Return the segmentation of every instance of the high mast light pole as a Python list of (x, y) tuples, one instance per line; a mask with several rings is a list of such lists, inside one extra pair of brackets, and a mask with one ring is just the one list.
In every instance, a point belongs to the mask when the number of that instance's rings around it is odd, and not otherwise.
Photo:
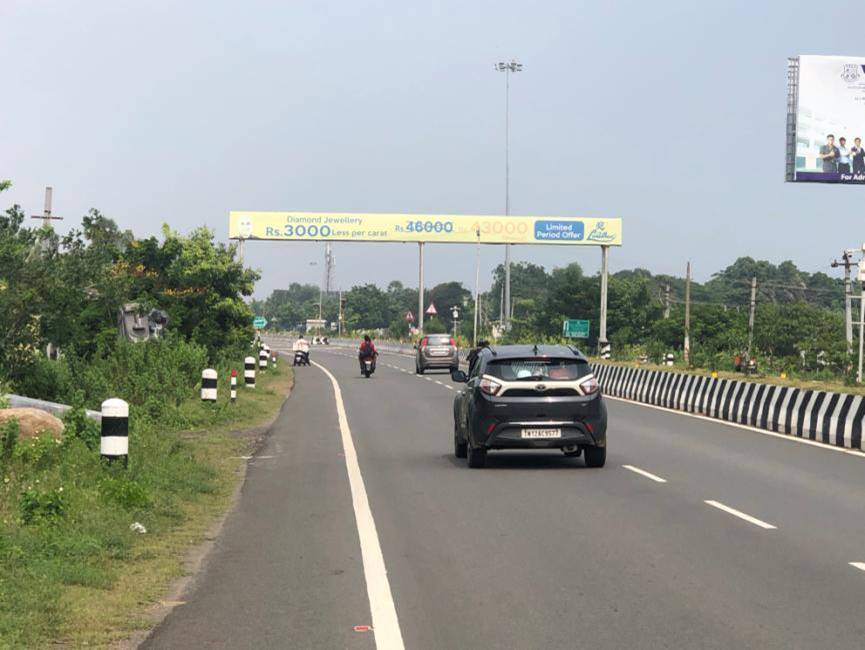
[[(499, 62), (494, 66), (497, 71), (505, 73), (506, 80), (505, 127), (506, 154), (505, 159), (505, 216), (509, 215), (510, 211), (509, 200), (509, 80), (510, 74), (522, 71), (523, 65), (512, 59), (509, 63)], [(511, 298), (511, 281), (510, 277), (511, 255), (511, 244), (505, 244), (505, 274), (504, 295), (500, 317), (503, 328), (506, 332), (510, 324)]]

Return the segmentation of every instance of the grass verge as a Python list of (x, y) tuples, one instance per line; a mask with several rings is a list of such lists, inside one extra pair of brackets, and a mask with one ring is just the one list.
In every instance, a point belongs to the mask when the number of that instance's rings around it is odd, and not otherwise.
[[(293, 379), (290, 367), (285, 363), (259, 376), (256, 390), (240, 388), (236, 405), (228, 402), (227, 377), (220, 381), (220, 401), (213, 406), (191, 398), (180, 404), (170, 421), (179, 425), (156, 425), (146, 417), (136, 420), (133, 407), (130, 424), (130, 456), (128, 468), (109, 466), (99, 459), (98, 449), (81, 438), (68, 437), (61, 443), (45, 438), (11, 444), (0, 464), (0, 648), (41, 648), (49, 645), (73, 647), (107, 647), (152, 623), (152, 606), (160, 601), (172, 581), (184, 574), (188, 550), (202, 541), (220, 515), (225, 512), (244, 465), (240, 457), (249, 453), (256, 438), (231, 433), (265, 424), (277, 414)], [(130, 530), (132, 522), (139, 522), (148, 530), (144, 535)]]

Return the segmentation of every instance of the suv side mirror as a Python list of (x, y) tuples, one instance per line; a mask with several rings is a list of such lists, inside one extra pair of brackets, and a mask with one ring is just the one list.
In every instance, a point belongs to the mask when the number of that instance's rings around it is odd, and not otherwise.
[(452, 381), (459, 383), (466, 383), (468, 380), (468, 375), (464, 371), (460, 370), (453, 370), (451, 373), (451, 377)]

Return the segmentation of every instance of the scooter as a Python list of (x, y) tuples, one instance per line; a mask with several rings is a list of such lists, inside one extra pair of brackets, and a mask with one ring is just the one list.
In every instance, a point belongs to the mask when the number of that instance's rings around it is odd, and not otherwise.
[(294, 352), (293, 366), (303, 365), (310, 366), (309, 353), (301, 350), (298, 350)]
[(374, 360), (373, 356), (369, 356), (362, 359), (362, 373), (364, 377), (369, 378), (375, 369)]

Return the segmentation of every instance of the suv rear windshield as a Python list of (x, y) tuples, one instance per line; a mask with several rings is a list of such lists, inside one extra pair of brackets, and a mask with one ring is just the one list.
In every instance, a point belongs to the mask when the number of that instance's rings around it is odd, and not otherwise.
[(486, 366), (485, 374), (507, 381), (571, 381), (590, 374), (589, 364), (582, 360), (568, 358), (564, 359), (546, 358), (535, 359), (531, 358), (494, 360)]
[(445, 346), (450, 345), (450, 335), (430, 335), (425, 338), (427, 338), (427, 345), (432, 346)]

